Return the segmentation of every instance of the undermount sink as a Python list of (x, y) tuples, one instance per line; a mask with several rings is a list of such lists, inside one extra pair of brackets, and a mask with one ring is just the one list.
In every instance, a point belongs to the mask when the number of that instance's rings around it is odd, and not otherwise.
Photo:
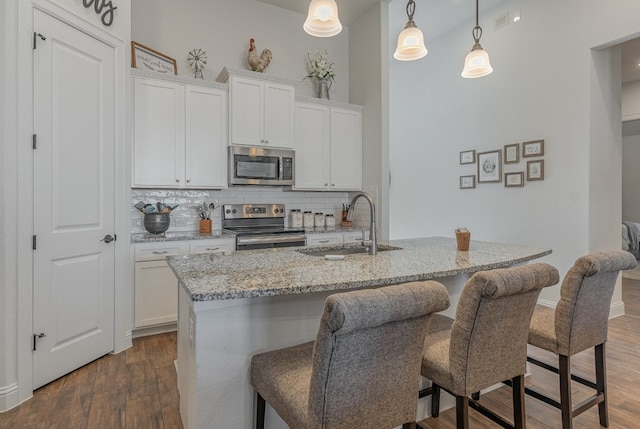
[[(319, 256), (323, 257), (327, 255), (343, 255), (364, 254), (368, 254), (368, 248), (360, 246), (341, 246), (337, 247), (322, 247), (298, 249), (296, 251), (303, 254), (311, 256)], [(377, 247), (378, 252), (403, 249), (399, 247), (379, 244)]]

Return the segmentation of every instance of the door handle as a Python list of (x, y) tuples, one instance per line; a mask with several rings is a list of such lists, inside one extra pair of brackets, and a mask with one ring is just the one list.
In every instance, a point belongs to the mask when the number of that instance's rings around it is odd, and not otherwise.
[(100, 240), (101, 242), (110, 243), (113, 241), (115, 241), (117, 238), (118, 237), (114, 234), (113, 238), (111, 235), (107, 234), (104, 238)]

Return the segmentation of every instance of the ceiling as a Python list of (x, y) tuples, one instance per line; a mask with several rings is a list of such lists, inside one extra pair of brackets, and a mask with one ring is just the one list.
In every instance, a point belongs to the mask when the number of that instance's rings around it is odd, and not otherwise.
[[(431, 39), (473, 18), (475, 14), (475, 8), (469, 7), (469, 3), (461, 0), (422, 0), (416, 3), (416, 10), (414, 16), (415, 23), (425, 32), (425, 39)], [(336, 0), (339, 9), (340, 19), (343, 25), (348, 26), (379, 2), (391, 2), (390, 7), (406, 7), (405, 0)], [(628, 41), (622, 44), (622, 83), (640, 80), (640, 38)], [(256, 0), (258, 1), (306, 15), (308, 10), (309, 0)], [(483, 10), (488, 10), (508, 0), (483, 0), (480, 5), (480, 15)]]

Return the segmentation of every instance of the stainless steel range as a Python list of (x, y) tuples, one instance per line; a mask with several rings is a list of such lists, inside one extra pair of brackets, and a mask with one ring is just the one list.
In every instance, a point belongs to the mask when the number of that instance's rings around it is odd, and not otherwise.
[(285, 209), (284, 204), (232, 204), (223, 206), (223, 213), (222, 228), (235, 234), (236, 240), (236, 250), (243, 250), (299, 246), (306, 246), (306, 238), (304, 229), (296, 228), (288, 228), (284, 227)]

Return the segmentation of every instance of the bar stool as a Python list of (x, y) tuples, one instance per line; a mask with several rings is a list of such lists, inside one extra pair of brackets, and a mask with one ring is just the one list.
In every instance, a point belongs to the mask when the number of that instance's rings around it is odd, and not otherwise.
[(335, 294), (327, 298), (315, 342), (254, 355), (251, 362), (250, 381), (257, 393), (257, 410), (256, 429), (264, 429), (265, 401), (269, 403), (286, 423), (293, 429), (314, 429), (391, 428), (401, 425), (405, 428), (415, 428), (417, 401), (414, 390), (406, 387), (418, 385), (423, 341), (432, 313), (444, 310), (449, 306), (449, 297), (445, 288), (437, 281), (410, 283), (374, 289)]
[[(431, 414), (434, 418), (439, 416), (440, 392), (442, 388), (456, 397), (456, 424), (458, 429), (469, 428), (468, 410), (470, 406), (505, 428), (526, 428), (526, 419), (524, 397), (524, 374), (526, 370), (527, 339), (531, 316), (541, 289), (559, 282), (559, 272), (549, 264), (539, 263), (524, 266), (480, 272), (473, 275), (466, 283), (457, 306), (455, 320), (439, 315), (435, 316), (426, 335), (422, 361), (421, 374), (432, 381), (432, 386), (419, 392), (419, 397), (431, 395)], [(514, 424), (510, 423), (468, 396), (509, 379), (513, 387)]]
[[(621, 250), (613, 250), (579, 257), (564, 279), (560, 290), (561, 296), (555, 309), (537, 304), (531, 321), (528, 343), (558, 355), (558, 368), (528, 356), (528, 362), (559, 374), (560, 402), (528, 387), (524, 392), (561, 410), (563, 429), (571, 429), (573, 418), (597, 404), (598, 408), (600, 425), (609, 427), (606, 390), (606, 368), (605, 345), (607, 338), (608, 320), (612, 296), (619, 271), (634, 268), (637, 263), (632, 254)], [(596, 383), (571, 374), (571, 356), (594, 347)], [(595, 394), (573, 407), (571, 395), (571, 379), (595, 390)]]

